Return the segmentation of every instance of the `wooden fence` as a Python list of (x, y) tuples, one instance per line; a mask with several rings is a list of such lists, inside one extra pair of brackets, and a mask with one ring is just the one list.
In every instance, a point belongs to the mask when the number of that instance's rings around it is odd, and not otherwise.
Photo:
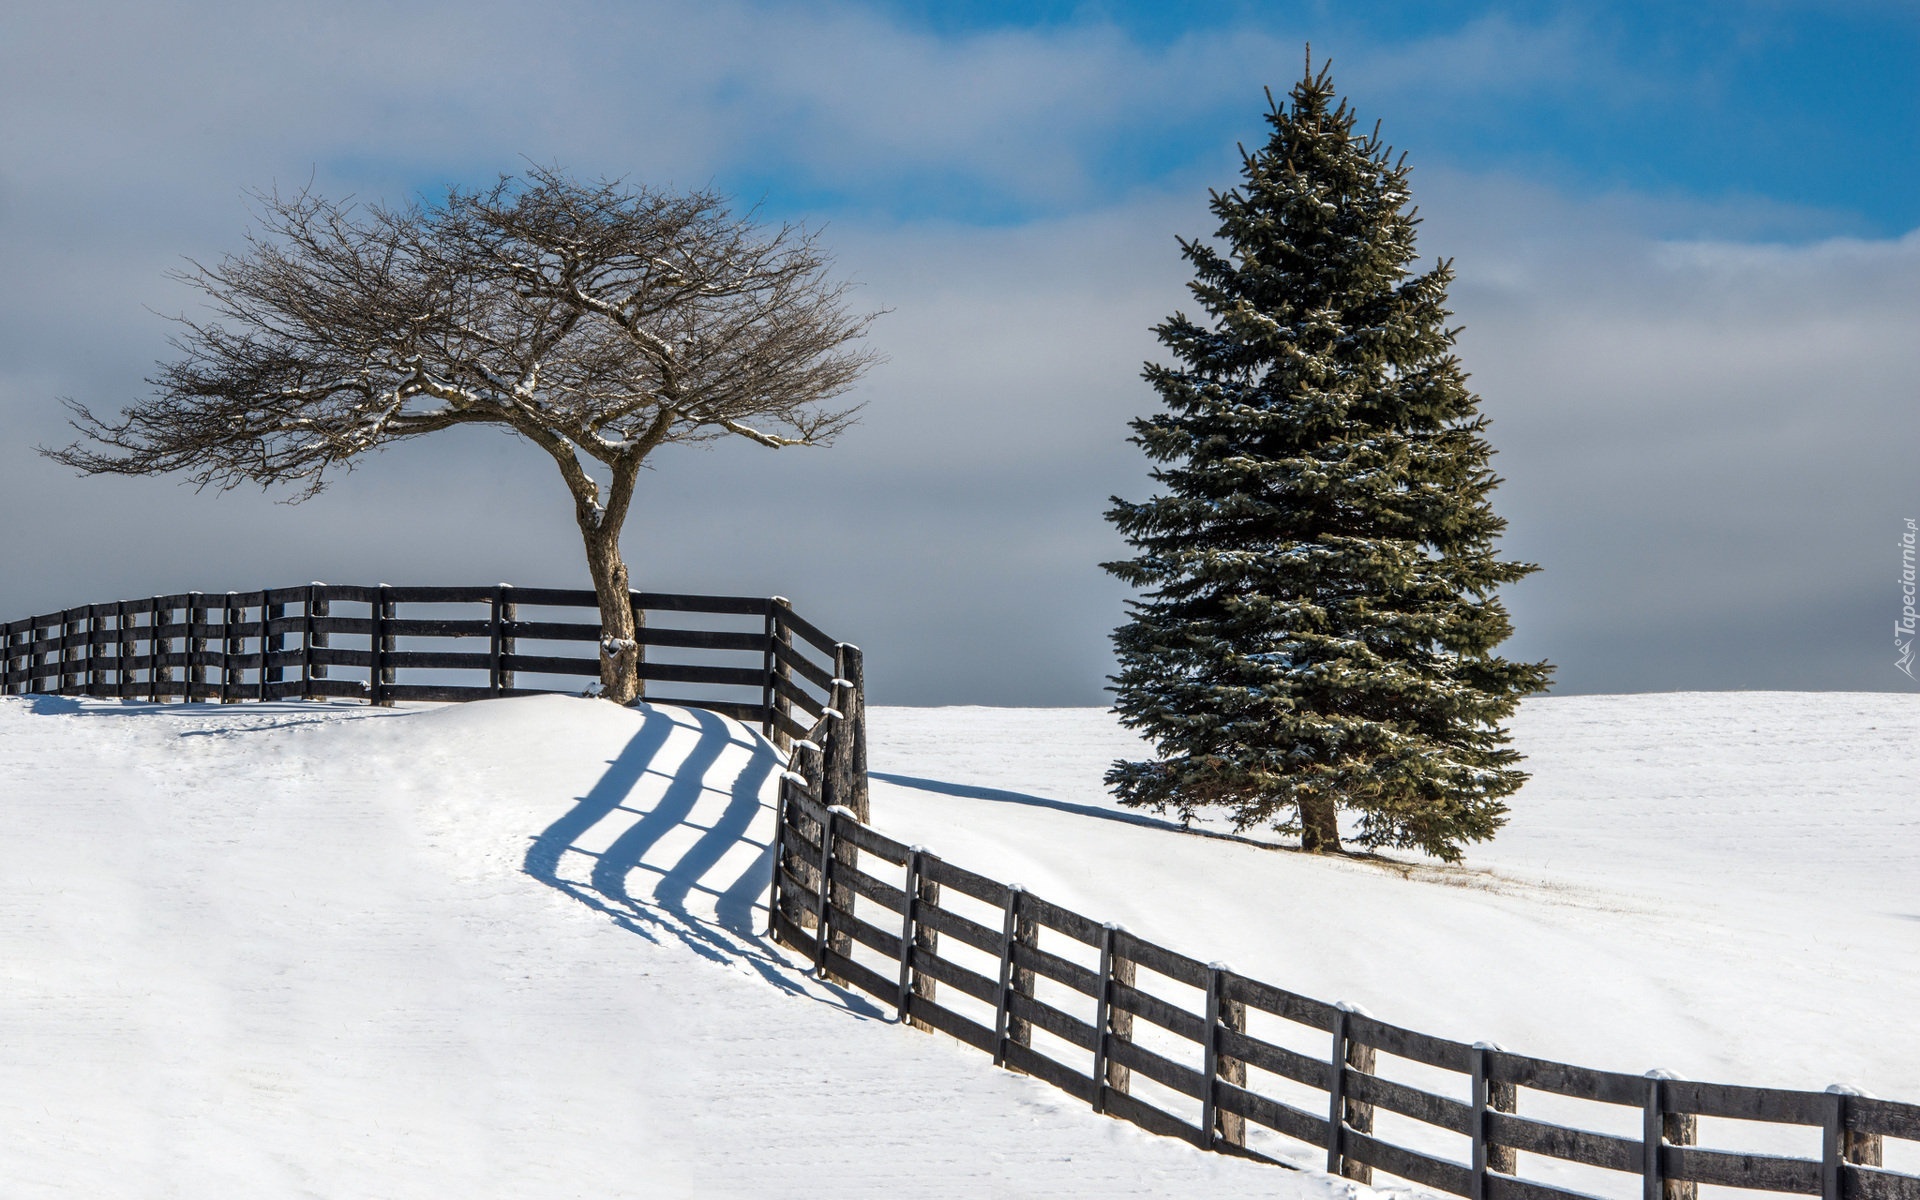
[[(1597, 1070), (1434, 1037), (1203, 963), (888, 838), (868, 826), (865, 718), (860, 653), (795, 614), (784, 599), (634, 593), (644, 681), (694, 689), (688, 696), (649, 700), (707, 708), (760, 726), (790, 757), (779, 788), (769, 934), (812, 958), (821, 972), (894, 1006), (902, 1020), (947, 1034), (1121, 1119), (1211, 1149), (1265, 1158), (1302, 1144), (1323, 1150), (1328, 1171), (1369, 1182), (1375, 1169), (1420, 1186), (1477, 1200), (1585, 1200), (1577, 1183), (1636, 1180), (1643, 1200), (1695, 1200), (1701, 1184), (1843, 1200), (1920, 1200), (1920, 1168), (1887, 1165), (1887, 1138), (1908, 1154), (1920, 1147), (1920, 1107), (1832, 1088), (1820, 1093), (1721, 1085)], [(597, 605), (592, 591), (509, 587), (311, 586), (238, 593), (173, 595), (87, 606), (0, 625), (0, 691), (152, 700), (468, 700), (572, 689), (599, 674)], [(1805, 1157), (1702, 1146), (1700, 1119), (1803, 1127), (1820, 1149)], [(444, 650), (440, 639), (474, 639), (484, 650)], [(1586, 1118), (1545, 1120), (1576, 1108)], [(585, 607), (595, 620), (562, 619)]]
[[(1050, 1082), (1098, 1110), (1209, 1149), (1264, 1158), (1317, 1147), (1329, 1172), (1370, 1183), (1375, 1170), (1428, 1189), (1479, 1200), (1584, 1200), (1588, 1191), (1653, 1200), (1696, 1200), (1700, 1184), (1845, 1200), (1920, 1200), (1920, 1170), (1883, 1167), (1884, 1139), (1920, 1142), (1920, 1106), (1875, 1099), (1840, 1088), (1812, 1092), (1720, 1085), (1591, 1069), (1427, 1035), (1195, 960), (884, 836), (856, 818), (834, 750), (839, 723), (831, 712), (796, 747), (780, 787), (769, 921), (771, 936), (811, 958), (820, 973), (892, 1005), (901, 1020), (950, 1035), (1008, 1067)], [(1809, 1158), (1711, 1148), (1699, 1144), (1700, 1118), (1802, 1126), (1821, 1149)]]
[[(407, 700), (459, 701), (583, 689), (600, 677), (598, 605), (591, 589), (315, 585), (218, 594), (189, 593), (79, 607), (0, 624), (0, 694), (56, 694), (148, 700), (221, 701), (350, 698), (384, 705)], [(839, 678), (860, 684), (859, 649), (829, 637), (781, 599), (633, 592), (631, 596), (641, 650), (641, 683), (676, 685), (686, 695), (646, 697), (651, 701), (710, 709), (760, 727), (782, 749), (819, 719)]]

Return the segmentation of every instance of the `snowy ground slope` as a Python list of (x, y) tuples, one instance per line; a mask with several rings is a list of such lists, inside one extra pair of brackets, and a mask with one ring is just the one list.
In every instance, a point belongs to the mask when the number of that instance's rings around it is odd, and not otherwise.
[(1175, 1195), (1332, 1197), (1348, 1190), (1316, 1178), (1205, 1154), (1090, 1114), (1047, 1086), (1000, 1071), (949, 1041), (896, 1027), (863, 1001), (813, 983), (758, 938), (774, 757), (762, 741), (712, 714), (545, 697), (401, 711), (319, 705), (173, 706), (0, 698), (0, 1195), (7, 1197), (446, 1197)]
[[(1328, 1181), (1208, 1156), (1091, 1115), (1053, 1089), (994, 1070), (975, 1052), (893, 1026), (864, 1001), (817, 986), (758, 938), (774, 759), (754, 736), (711, 714), (545, 698), (387, 711), (345, 706), (164, 706), (0, 699), (0, 1195), (641, 1196), (666, 1194), (1332, 1195)], [(1515, 799), (1513, 825), (1460, 870), (1316, 860), (1232, 841), (1175, 835), (1111, 804), (1098, 779), (1137, 745), (1098, 710), (874, 709), (875, 823), (904, 839), (1195, 955), (1419, 1029), (1608, 1068), (1799, 1088), (1846, 1080), (1901, 1100), (1920, 1096), (1920, 697), (1719, 693), (1531, 701), (1515, 724), (1535, 780)], [(1712, 1144), (1739, 1149), (1746, 1130), (1711, 1130)], [(1760, 1137), (1751, 1148), (1813, 1152)]]
[(1117, 809), (1099, 782), (1107, 763), (1143, 749), (1101, 710), (874, 709), (875, 823), (888, 833), (1199, 957), (1323, 999), (1356, 1002), (1383, 1019), (1459, 1039), (1496, 1041), (1518, 1052), (1616, 1070), (1668, 1069), (1693, 1079), (1815, 1089), (1843, 1080), (1896, 1099), (1920, 1099), (1920, 698), (1906, 695), (1718, 693), (1550, 698), (1528, 702), (1513, 728), (1534, 779), (1513, 799), (1511, 826), (1458, 869), (1327, 861), (1221, 840), (1169, 836), (1148, 816)]

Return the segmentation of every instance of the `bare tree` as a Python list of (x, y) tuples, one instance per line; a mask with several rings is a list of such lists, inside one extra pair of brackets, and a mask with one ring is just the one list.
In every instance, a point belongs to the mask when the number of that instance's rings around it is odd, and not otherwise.
[(260, 224), (241, 253), (177, 274), (206, 294), (215, 317), (204, 323), (182, 318), (177, 357), (149, 381), (156, 392), (107, 421), (68, 399), (83, 440), (43, 453), (84, 473), (139, 475), (185, 472), (197, 486), (291, 485), (298, 501), (323, 490), (330, 472), (385, 444), (465, 424), (503, 425), (551, 455), (572, 498), (602, 619), (602, 683), (605, 696), (625, 704), (638, 694), (636, 629), (619, 541), (643, 460), (661, 445), (736, 436), (770, 447), (826, 444), (852, 420), (855, 408), (832, 406), (877, 358), (858, 343), (877, 314), (852, 312), (814, 233), (789, 225), (769, 230), (735, 214), (711, 191), (680, 194), (609, 182), (583, 186), (548, 168), (479, 192), (451, 191), (443, 206), (359, 207), (312, 195), (260, 194)]

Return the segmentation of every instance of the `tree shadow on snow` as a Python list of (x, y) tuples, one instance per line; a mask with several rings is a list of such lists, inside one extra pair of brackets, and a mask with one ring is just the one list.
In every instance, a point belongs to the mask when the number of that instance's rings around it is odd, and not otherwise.
[(1274, 843), (1245, 835), (1191, 826), (1172, 820), (1048, 798), (1009, 790), (961, 784), (882, 772), (870, 772), (871, 779), (906, 788), (962, 798), (1015, 804), (1159, 830), (1174, 831), (1207, 838), (1230, 841), (1269, 850), (1278, 848)]
[[(772, 867), (771, 808), (763, 794), (781, 766), (776, 750), (764, 740), (704, 710), (641, 707), (642, 725), (577, 804), (533, 839), (522, 864), (526, 873), (610, 918), (615, 924), (656, 944), (676, 943), (717, 964), (745, 966), (781, 991), (828, 1002), (863, 1016), (880, 1017), (880, 1010), (860, 996), (837, 987), (808, 987), (793, 968), (775, 956), (765, 938), (765, 897)], [(750, 846), (751, 856), (729, 851)], [(581, 843), (606, 845), (594, 851)]]

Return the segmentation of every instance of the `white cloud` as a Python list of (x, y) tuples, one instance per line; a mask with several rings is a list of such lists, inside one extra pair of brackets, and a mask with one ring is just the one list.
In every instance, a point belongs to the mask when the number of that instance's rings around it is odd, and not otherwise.
[[(773, 455), (747, 446), (661, 457), (629, 539), (641, 576), (660, 587), (788, 592), (867, 642), (873, 675), (888, 700), (1087, 702), (1096, 698), (1121, 592), (1094, 565), (1120, 548), (1100, 517), (1109, 493), (1144, 491), (1145, 468), (1124, 425), (1153, 404), (1137, 368), (1156, 349), (1148, 327), (1188, 301), (1173, 236), (1208, 233), (1204, 187), (1231, 184), (1231, 146), (1117, 197), (1098, 194), (1102, 155), (1238, 105), (1256, 137), (1258, 84), (1294, 78), (1300, 40), (1240, 30), (1205, 31), (1152, 51), (1100, 26), (936, 39), (851, 7), (579, 3), (537, 10), (497, 3), (450, 8), (348, 4), (318, 9), (40, 6), (0, 20), (0, 506), (0, 613), (184, 586), (216, 588), (311, 578), (544, 579), (579, 575), (572, 530), (547, 464), (504, 438), (425, 442), (380, 457), (317, 504), (289, 511), (249, 494), (200, 498), (163, 482), (73, 481), (29, 449), (60, 434), (56, 394), (105, 403), (134, 394), (168, 331), (144, 306), (175, 312), (192, 298), (163, 278), (181, 255), (217, 256), (244, 227), (242, 189), (280, 181), (386, 197), (534, 159), (691, 187), (752, 168), (859, 197), (934, 175), (1053, 214), (998, 228), (842, 214), (827, 237), (888, 316), (874, 335), (893, 360), (868, 382), (868, 419), (830, 453)], [(1536, 181), (1451, 172), (1415, 155), (1425, 251), (1456, 257), (1464, 356), (1493, 416), (1513, 551), (1549, 568), (1513, 592), (1522, 652), (1558, 658), (1568, 682), (1589, 687), (1894, 682), (1878, 665), (1883, 528), (1915, 509), (1909, 436), (1920, 241), (1753, 245), (1750, 238), (1806, 217), (1768, 204), (1629, 195), (1572, 199)], [(1422, 97), (1522, 97), (1621, 77), (1575, 26), (1526, 27), (1494, 18), (1415, 46), (1317, 39), (1369, 113)], [(1699, 228), (1727, 230), (1719, 241), (1672, 239)]]

